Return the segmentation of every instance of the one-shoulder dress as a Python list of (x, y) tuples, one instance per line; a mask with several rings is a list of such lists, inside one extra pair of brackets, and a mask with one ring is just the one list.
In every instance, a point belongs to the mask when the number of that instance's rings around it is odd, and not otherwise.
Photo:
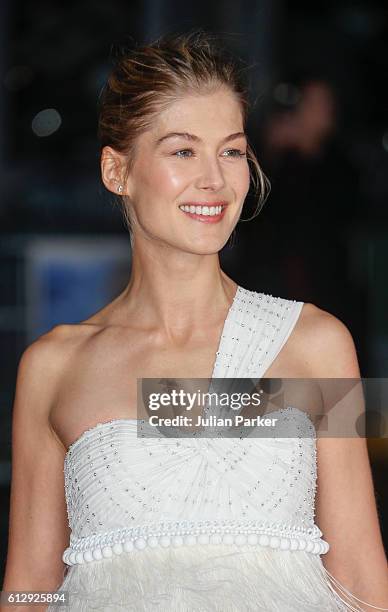
[[(314, 507), (317, 482), (317, 455), (315, 431), (310, 418), (296, 407), (288, 406), (277, 411), (293, 436), (269, 437), (173, 438), (143, 435), (138, 420), (121, 418), (99, 423), (82, 434), (69, 448), (64, 461), (65, 494), (71, 537), (62, 559), (66, 565), (63, 582), (56, 589), (69, 592), (70, 610), (195, 612), (325, 612), (361, 610), (356, 600), (324, 567), (322, 557), (331, 546), (315, 523)], [(301, 312), (304, 303), (248, 290), (239, 285), (225, 320), (214, 362), (212, 378), (261, 378), (287, 341)], [(61, 605), (50, 605), (51, 612), (63, 609)]]

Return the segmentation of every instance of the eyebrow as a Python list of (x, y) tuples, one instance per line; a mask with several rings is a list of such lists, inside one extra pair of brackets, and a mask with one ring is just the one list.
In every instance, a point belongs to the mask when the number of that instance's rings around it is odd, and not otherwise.
[[(180, 137), (190, 141), (197, 142), (202, 142), (198, 136), (184, 132), (170, 132), (160, 138), (156, 142), (156, 146), (158, 146), (167, 139)], [(243, 132), (237, 132), (226, 137), (222, 140), (221, 145), (229, 141), (236, 139), (240, 137), (245, 137), (246, 139), (246, 134)]]

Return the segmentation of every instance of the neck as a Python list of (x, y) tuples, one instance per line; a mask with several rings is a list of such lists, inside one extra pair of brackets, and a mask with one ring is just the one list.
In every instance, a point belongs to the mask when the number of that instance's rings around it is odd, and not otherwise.
[(223, 318), (233, 300), (238, 285), (220, 269), (218, 255), (200, 256), (196, 267), (191, 269), (180, 265), (178, 269), (161, 261), (155, 262), (155, 266), (140, 266), (141, 262), (134, 257), (130, 279), (117, 304), (117, 312), (124, 325), (126, 319), (133, 320), (142, 327), (163, 329), (167, 336), (180, 335), (184, 336), (191, 329), (216, 326)]

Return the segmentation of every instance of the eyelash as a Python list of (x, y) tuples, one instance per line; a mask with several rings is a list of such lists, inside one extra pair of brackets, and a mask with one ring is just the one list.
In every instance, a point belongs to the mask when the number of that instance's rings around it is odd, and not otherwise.
[[(232, 151), (238, 154), (230, 156), (231, 157), (241, 158), (246, 157), (246, 153), (240, 150), (236, 149), (230, 149), (226, 151)], [(193, 149), (184, 149), (182, 150), (177, 151), (172, 155), (179, 157), (183, 159), (187, 159), (191, 157), (192, 156), (181, 156), (177, 154), (180, 153), (189, 151), (193, 153)]]

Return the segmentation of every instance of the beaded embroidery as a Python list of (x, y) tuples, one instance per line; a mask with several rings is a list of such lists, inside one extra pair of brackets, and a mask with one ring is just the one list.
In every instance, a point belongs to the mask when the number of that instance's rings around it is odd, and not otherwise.
[[(90, 562), (125, 552), (140, 551), (146, 547), (215, 544), (265, 546), (282, 550), (303, 550), (312, 554), (324, 554), (329, 548), (314, 520), (314, 504), (316, 488), (316, 440), (311, 434), (311, 424), (303, 413), (292, 406), (280, 411), (282, 418), (292, 421), (300, 435), (292, 438), (186, 438), (182, 439), (138, 437), (136, 419), (113, 419), (85, 431), (69, 448), (64, 464), (65, 488), (69, 525), (71, 529), (70, 545), (63, 554), (63, 561), (69, 565)], [(214, 364), (212, 378), (231, 378), (262, 377), (288, 338), (299, 316), (303, 303), (269, 296), (238, 287), (224, 324)]]

